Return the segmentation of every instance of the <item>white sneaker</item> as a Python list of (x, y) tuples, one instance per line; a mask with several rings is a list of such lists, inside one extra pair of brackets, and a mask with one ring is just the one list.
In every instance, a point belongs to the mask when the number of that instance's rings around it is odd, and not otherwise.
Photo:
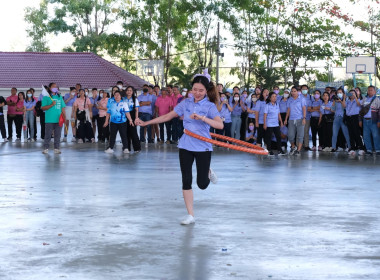
[(365, 151), (363, 150), (359, 150), (358, 154), (362, 156), (363, 155), (365, 154)]
[(124, 149), (123, 152), (125, 154), (129, 154), (131, 152), (127, 149)]
[(67, 142), (67, 137), (63, 137), (62, 143), (63, 142)]
[(91, 143), (95, 143), (95, 138), (92, 138), (91, 141)]
[(182, 225), (187, 225), (195, 223), (195, 218), (191, 215), (187, 215), (181, 222)]
[(5, 143), (9, 141), (7, 138), (3, 138), (4, 143)]
[(17, 137), (16, 142), (21, 142), (21, 138), (18, 138)]
[(54, 153), (57, 154), (61, 154), (61, 151), (58, 149), (54, 149)]
[(33, 137), (31, 140), (31, 142), (35, 142), (36, 141)]
[(113, 149), (109, 148), (105, 150), (105, 153), (111, 154), (114, 153)]
[(217, 176), (214, 171), (213, 171), (210, 167), (208, 176), (210, 180), (213, 184), (216, 184), (218, 180)]
[(41, 152), (44, 154), (48, 154), (49, 149), (48, 151), (48, 149), (45, 149)]
[(80, 144), (84, 143), (82, 139), (78, 139), (78, 143)]
[(74, 136), (71, 141), (72, 142), (76, 142), (76, 138)]
[(344, 151), (343, 148), (339, 147), (337, 150), (337, 152), (341, 152)]
[(348, 153), (348, 155), (355, 156), (356, 155), (356, 151), (354, 150), (350, 150)]

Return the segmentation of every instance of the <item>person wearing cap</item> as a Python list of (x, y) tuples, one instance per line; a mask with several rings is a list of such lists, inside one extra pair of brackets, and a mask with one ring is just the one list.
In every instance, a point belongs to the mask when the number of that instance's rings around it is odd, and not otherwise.
[[(152, 115), (153, 115), (152, 109), (153, 95), (149, 94), (149, 85), (145, 84), (143, 87), (143, 93), (141, 94), (137, 97), (139, 104), (138, 118), (139, 118), (144, 121), (148, 121), (152, 119)], [(140, 141), (143, 143), (147, 142), (149, 143), (153, 143), (152, 136), (152, 131), (151, 126), (147, 126), (146, 130), (147, 130), (148, 137), (146, 140), (145, 135), (145, 129), (144, 127), (140, 127)]]
[[(173, 111), (147, 122), (138, 120), (137, 124), (142, 126), (149, 125), (156, 123), (162, 123), (170, 121), (173, 117), (184, 116), (184, 128), (203, 137), (210, 139), (210, 127), (217, 129), (223, 129), (223, 122), (216, 106), (219, 102), (219, 97), (214, 84), (211, 80), (206, 68), (204, 74), (199, 74), (195, 76), (192, 82), (192, 89), (193, 97), (185, 99), (175, 107)], [(179, 157), (182, 176), (182, 185), (184, 199), (188, 214), (181, 224), (186, 225), (191, 224), (195, 222), (193, 205), (192, 176), (192, 167), (194, 160), (196, 161), (197, 173), (197, 183), (199, 188), (203, 190), (207, 188), (210, 182), (217, 183), (217, 177), (210, 167), (212, 147), (210, 143), (194, 138), (186, 134), (181, 137), (178, 145), (179, 149)]]

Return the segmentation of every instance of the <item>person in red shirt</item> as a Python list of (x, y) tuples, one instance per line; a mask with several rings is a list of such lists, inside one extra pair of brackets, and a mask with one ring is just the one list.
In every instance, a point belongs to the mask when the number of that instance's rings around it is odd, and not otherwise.
[[(162, 88), (161, 92), (161, 96), (158, 97), (155, 104), (155, 110), (159, 117), (166, 114), (173, 110), (173, 99), (169, 96), (168, 95), (168, 89), (166, 88)], [(166, 128), (167, 135), (166, 144), (170, 144), (171, 138), (171, 121), (166, 121), (168, 122), (161, 123), (159, 124), (160, 128), (160, 144), (164, 143), (164, 125)]]
[[(18, 100), (17, 92), (17, 88), (12, 88), (11, 91), (11, 96), (10, 96), (6, 99), (6, 103), (8, 107), (7, 115), (8, 131), (8, 140), (12, 141), (13, 131), (12, 127), (13, 125), (13, 121), (15, 124), (15, 126), (17, 126), (16, 123), (16, 104)], [(16, 137), (21, 139), (21, 135), (19, 135)]]

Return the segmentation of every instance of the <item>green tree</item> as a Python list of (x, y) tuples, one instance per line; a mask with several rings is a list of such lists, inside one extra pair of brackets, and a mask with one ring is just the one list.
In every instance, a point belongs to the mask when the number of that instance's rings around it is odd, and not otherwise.
[(25, 8), (25, 14), (24, 18), (28, 26), (26, 30), (27, 34), (31, 39), (31, 44), (27, 47), (26, 51), (37, 52), (46, 52), (50, 51), (50, 50), (47, 44), (46, 37), (48, 33), (47, 23), (48, 19), (47, 3), (46, 0), (42, 0), (38, 9), (30, 7)]

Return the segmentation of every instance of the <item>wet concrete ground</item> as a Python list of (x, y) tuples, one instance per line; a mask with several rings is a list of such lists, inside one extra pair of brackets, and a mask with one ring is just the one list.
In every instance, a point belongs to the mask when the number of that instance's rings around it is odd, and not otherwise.
[(41, 143), (0, 143), (0, 208), (0, 279), (75, 279), (286, 279), (380, 279), (380, 206), (380, 157), (352, 158), (342, 153), (334, 154), (305, 153), (298, 157), (271, 158), (218, 149), (213, 153), (212, 166), (220, 180), (203, 192), (194, 186), (195, 198), (196, 224), (192, 226), (180, 226), (179, 221), (186, 214), (181, 191), (181, 180), (177, 148), (172, 145), (149, 145), (139, 154), (122, 155), (119, 143), (113, 156), (103, 153), (104, 144), (62, 144), (62, 155), (50, 154), (46, 156), (41, 154)]

